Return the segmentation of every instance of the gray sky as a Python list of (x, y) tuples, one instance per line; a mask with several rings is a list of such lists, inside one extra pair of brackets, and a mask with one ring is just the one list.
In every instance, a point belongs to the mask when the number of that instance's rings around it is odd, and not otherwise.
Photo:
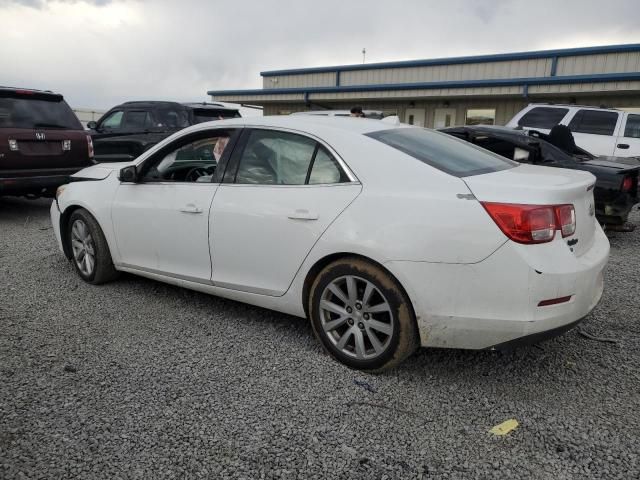
[(253, 0), (231, 1), (201, 0), (98, 0), (88, 1), (0, 0), (0, 17), (2, 25), (0, 84), (54, 90), (63, 94), (72, 106), (106, 109), (122, 101), (140, 99), (205, 100), (208, 89), (261, 88), (260, 70), (361, 63), (363, 46), (367, 49), (366, 63), (373, 62), (627, 43), (640, 43), (640, 13), (637, 0), (610, 0), (606, 2), (590, 0), (498, 0), (490, 1), (454, 0), (383, 0)]

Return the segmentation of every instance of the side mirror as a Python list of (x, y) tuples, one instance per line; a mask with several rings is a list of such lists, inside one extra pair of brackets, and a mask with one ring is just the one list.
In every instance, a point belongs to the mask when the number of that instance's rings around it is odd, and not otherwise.
[(89, 121), (87, 124), (87, 128), (94, 130), (98, 129), (97, 128), (97, 122), (95, 121)]
[(133, 183), (137, 182), (137, 170), (135, 165), (131, 165), (121, 169), (118, 177), (121, 182), (126, 182)]

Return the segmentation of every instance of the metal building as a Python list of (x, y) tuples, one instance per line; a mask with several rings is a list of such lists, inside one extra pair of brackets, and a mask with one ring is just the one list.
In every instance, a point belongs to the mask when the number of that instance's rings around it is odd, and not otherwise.
[(536, 102), (573, 103), (631, 109), (640, 109), (640, 44), (622, 45), (449, 58), (279, 70), (261, 72), (264, 88), (251, 90), (214, 90), (207, 92), (214, 100), (264, 106), (264, 115), (283, 114), (306, 110), (331, 109), (347, 109), (355, 105), (399, 115), (404, 122), (436, 128), (452, 125), (479, 123), (504, 124), (526, 104)]

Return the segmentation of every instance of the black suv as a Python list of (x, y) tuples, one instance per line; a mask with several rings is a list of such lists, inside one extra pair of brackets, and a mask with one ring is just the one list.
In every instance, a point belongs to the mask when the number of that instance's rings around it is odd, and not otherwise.
[(86, 167), (94, 164), (91, 138), (84, 129), (76, 116), (61, 95), (46, 91), (4, 87), (0, 87), (0, 195), (52, 196), (58, 186), (68, 182), (68, 176)]
[(90, 122), (86, 125), (90, 128), (94, 144), (96, 160), (100, 162), (116, 162), (132, 160), (154, 145), (177, 131), (194, 124), (221, 119), (240, 117), (239, 110), (214, 103), (181, 103), (161, 101), (135, 101), (123, 103), (111, 109), (96, 122)]

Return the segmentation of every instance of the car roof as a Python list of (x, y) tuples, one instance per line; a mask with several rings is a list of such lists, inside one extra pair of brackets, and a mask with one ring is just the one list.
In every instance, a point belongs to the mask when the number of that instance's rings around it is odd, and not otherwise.
[[(334, 110), (329, 109), (325, 110), (315, 110), (295, 112), (290, 115), (314, 115), (327, 116), (331, 114), (336, 115), (340, 115), (344, 114), (348, 115), (352, 112), (349, 110)], [(367, 113), (372, 114), (378, 114), (382, 115), (383, 112), (379, 110), (361, 110), (366, 115)]]
[(551, 107), (556, 107), (565, 108), (569, 107), (580, 108), (585, 108), (597, 110), (608, 110), (620, 112), (621, 110), (615, 108), (609, 107), (603, 105), (599, 106), (590, 105), (574, 104), (550, 103), (530, 103), (529, 106), (532, 107), (540, 106)]
[(234, 111), (238, 111), (238, 109), (221, 104), (217, 103), (201, 102), (187, 102), (181, 104), (183, 105), (192, 108), (204, 109), (221, 110)]
[(189, 128), (192, 130), (196, 130), (214, 127), (236, 126), (241, 127), (268, 127), (290, 129), (313, 134), (331, 131), (343, 131), (360, 134), (364, 134), (401, 127), (408, 128), (418, 128), (408, 125), (387, 123), (380, 120), (351, 117), (343, 117), (312, 115), (278, 115), (274, 116), (250, 117), (227, 119), (201, 123)]
[(112, 108), (128, 107), (141, 108), (152, 108), (160, 106), (167, 106), (193, 108), (212, 109), (220, 110), (237, 111), (237, 109), (228, 107), (221, 104), (202, 102), (185, 102), (183, 103), (171, 101), (164, 101), (145, 100), (141, 101), (131, 101), (125, 102)]
[(40, 98), (47, 97), (54, 98), (61, 101), (64, 97), (60, 94), (53, 92), (49, 90), (43, 90), (24, 88), (16, 87), (0, 86), (0, 96), (2, 93), (9, 94), (24, 94), (25, 96), (32, 95), (36, 96)]

